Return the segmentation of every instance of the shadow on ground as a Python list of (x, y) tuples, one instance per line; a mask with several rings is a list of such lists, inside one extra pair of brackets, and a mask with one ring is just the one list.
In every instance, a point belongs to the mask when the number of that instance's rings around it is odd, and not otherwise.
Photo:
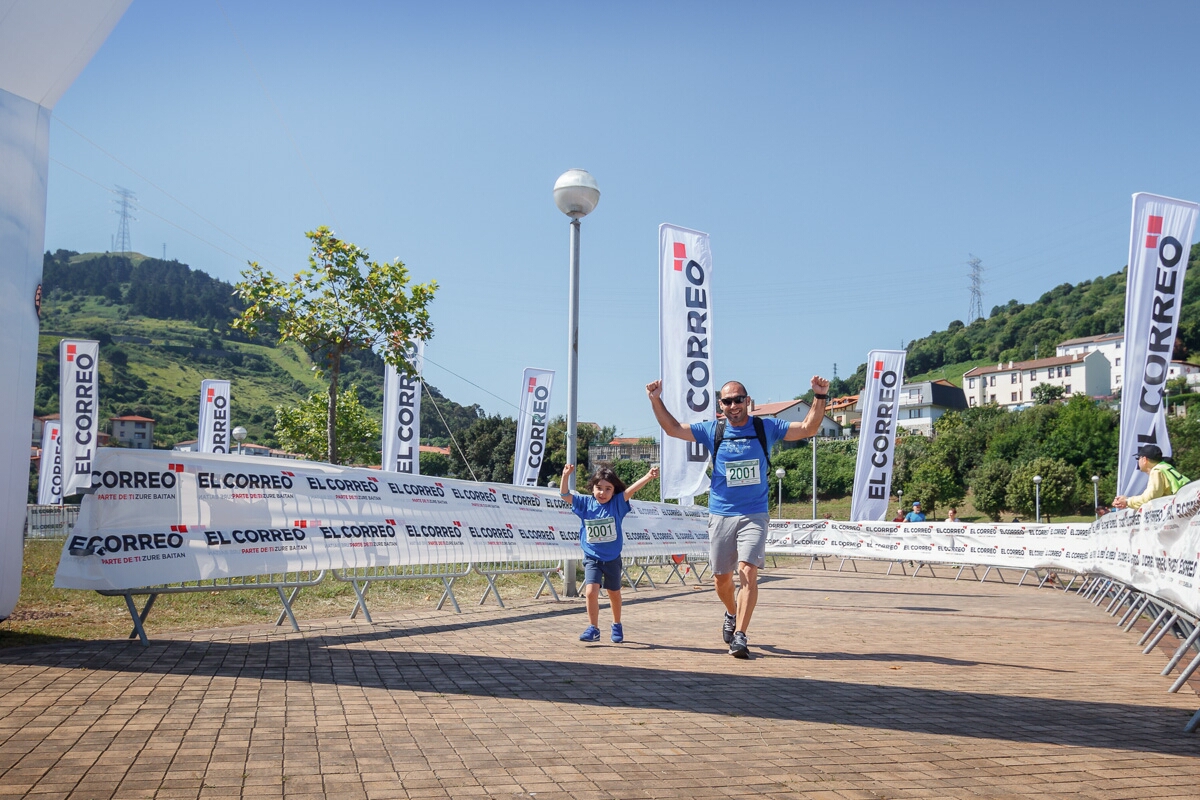
[[(0, 652), (0, 664), (160, 675), (217, 677), (363, 687), (395, 691), (506, 698), (573, 705), (735, 716), (976, 738), (1195, 756), (1195, 741), (1179, 733), (1190, 715), (1176, 708), (1010, 695), (1000, 686), (990, 693), (743, 674), (749, 666), (730, 659), (722, 672), (461, 654), (401, 650), (397, 641), (473, 624), (466, 622), (405, 628), (378, 626), (370, 630), (243, 643), (154, 641), (148, 648), (134, 642), (72, 642)], [(775, 649), (778, 655), (817, 659), (910, 660), (972, 667), (972, 662), (905, 654), (800, 653)], [(486, 626), (515, 624), (581, 610), (553, 609), (482, 621)], [(388, 641), (390, 648), (373, 646)]]

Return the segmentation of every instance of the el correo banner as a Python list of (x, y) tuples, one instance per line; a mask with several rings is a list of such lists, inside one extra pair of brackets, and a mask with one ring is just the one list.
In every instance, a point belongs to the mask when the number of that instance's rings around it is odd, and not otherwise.
[(99, 378), (98, 363), (98, 342), (91, 340), (65, 340), (60, 341), (60, 407), (62, 462), (64, 472), (63, 483), (63, 497), (69, 497), (91, 486), (92, 463), (97, 451), (98, 399)]
[(199, 435), (197, 445), (198, 452), (209, 453), (228, 453), (230, 449), (229, 413), (230, 409), (230, 382), (226, 380), (206, 380), (201, 381), (199, 420)]
[(513, 486), (536, 486), (545, 450), (550, 402), (554, 371), (527, 367), (523, 374), (514, 460)]
[[(716, 419), (716, 395), (712, 370), (712, 261), (708, 234), (664, 223), (659, 229), (660, 369), (663, 403), (676, 420), (685, 425)], [(707, 471), (710, 455), (705, 445), (661, 435), (660, 482), (662, 498), (689, 498), (707, 491), (710, 485)]]
[(46, 421), (43, 428), (39, 469), (38, 495), (37, 502), (41, 505), (61, 504), (63, 483), (62, 467), (61, 424), (57, 421)]
[(1157, 444), (1167, 457), (1172, 453), (1167, 433), (1164, 394), (1182, 307), (1184, 278), (1199, 206), (1194, 203), (1138, 192), (1133, 198), (1130, 252), (1128, 261), (1118, 478), (1117, 495), (1137, 495), (1145, 489), (1149, 477), (1138, 470), (1135, 454), (1141, 444)]
[(389, 471), (414, 475), (420, 472), (419, 448), (420, 444), (420, 418), (423, 365), (424, 341), (418, 339), (410, 350), (409, 359), (415, 371), (414, 378), (401, 373), (392, 365), (385, 366), (383, 434), (383, 466)]
[(851, 521), (877, 521), (886, 519), (894, 470), (894, 453), (899, 389), (903, 380), (906, 352), (894, 350), (873, 350), (868, 353), (866, 382), (860, 394), (862, 401), (862, 414), (852, 498)]
[[(61, 588), (122, 589), (174, 582), (309, 570), (432, 564), (580, 560), (579, 519), (555, 489), (528, 488), (260, 457), (102, 448), (95, 462), (94, 490), (83, 498), (79, 519), (65, 543), (55, 583)], [(706, 509), (632, 501), (633, 511), (624, 519), (624, 557), (679, 554), (697, 556), (708, 553)]]

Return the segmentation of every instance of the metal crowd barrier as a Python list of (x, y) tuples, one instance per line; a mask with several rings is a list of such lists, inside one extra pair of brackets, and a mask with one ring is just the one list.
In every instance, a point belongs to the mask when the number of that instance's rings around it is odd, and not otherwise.
[(28, 504), (24, 535), (25, 539), (36, 538), (65, 538), (74, 526), (79, 515), (80, 505), (44, 505)]
[(476, 563), (472, 566), (476, 573), (486, 578), (488, 585), (478, 604), (483, 606), (489, 594), (493, 594), (501, 608), (506, 608), (496, 585), (496, 579), (503, 575), (526, 574), (542, 574), (542, 582), (533, 598), (539, 599), (543, 591), (548, 588), (554, 600), (558, 601), (559, 597), (549, 577), (561, 573), (563, 561), (504, 561), (502, 562)]
[[(291, 607), (302, 587), (318, 585), (324, 578), (326, 570), (314, 571), (305, 571), (227, 578), (144, 587), (125, 590), (96, 590), (103, 596), (123, 597), (133, 622), (134, 627), (128, 638), (138, 638), (143, 645), (148, 645), (149, 641), (143, 625), (159, 595), (168, 594), (204, 593), (263, 589), (276, 589), (284, 609), (274, 624), (280, 626), (286, 617), (290, 621), (294, 631), (299, 632), (299, 627)], [(149, 597), (142, 609), (138, 610), (133, 599), (134, 595)], [(284, 589), (292, 589), (290, 596), (284, 593)]]
[[(1168, 678), (1190, 650), (1196, 650), (1196, 654), (1184, 668), (1167, 691), (1172, 694), (1178, 692), (1200, 666), (1200, 618), (1173, 603), (1140, 591), (1117, 580), (1101, 575), (1083, 575), (1084, 580), (1075, 592), (1098, 607), (1108, 601), (1105, 611), (1112, 617), (1125, 610), (1117, 624), (1129, 632), (1144, 615), (1152, 620), (1136, 644), (1143, 646), (1142, 655), (1150, 654), (1169, 633), (1181, 641), (1160, 674)], [(1189, 734), (1200, 727), (1200, 710), (1197, 710), (1183, 730)], [(1063, 590), (1069, 589), (1077, 576), (1073, 576), (1071, 582)]]
[[(622, 571), (625, 579), (633, 590), (637, 591), (642, 580), (647, 581), (652, 589), (658, 588), (648, 570), (653, 567), (660, 567), (668, 569), (668, 574), (662, 581), (663, 585), (667, 585), (676, 577), (683, 586), (687, 584), (685, 577), (689, 573), (696, 578), (698, 585), (703, 583), (696, 569), (688, 560), (687, 555), (654, 555), (625, 558), (622, 565)], [(635, 578), (631, 570), (637, 573)]]
[(372, 583), (381, 582), (415, 580), (440, 580), (443, 586), (443, 593), (436, 606), (440, 611), (448, 598), (457, 613), (462, 613), (453, 591), (453, 584), (457, 579), (467, 577), (474, 567), (470, 562), (395, 566), (384, 566), (331, 570), (334, 580), (351, 583), (357, 597), (356, 604), (350, 615), (353, 620), (361, 609), (368, 623), (373, 623), (366, 601), (366, 596)]

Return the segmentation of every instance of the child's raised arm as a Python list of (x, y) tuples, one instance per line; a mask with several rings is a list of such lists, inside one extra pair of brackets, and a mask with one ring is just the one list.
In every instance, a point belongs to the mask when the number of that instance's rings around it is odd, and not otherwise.
[(571, 464), (566, 464), (563, 469), (560, 482), (560, 498), (568, 499), (572, 496), (569, 487), (569, 477), (575, 470), (575, 465)]
[(659, 469), (655, 466), (650, 469), (647, 473), (627, 488), (624, 493), (624, 498), (627, 502), (651, 481), (659, 476)]

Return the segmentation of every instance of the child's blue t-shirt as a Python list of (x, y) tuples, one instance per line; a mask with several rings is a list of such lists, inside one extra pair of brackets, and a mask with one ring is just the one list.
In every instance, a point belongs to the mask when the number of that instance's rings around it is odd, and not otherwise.
[(584, 553), (598, 560), (609, 561), (620, 557), (623, 541), (622, 519), (633, 509), (622, 493), (614, 493), (613, 499), (603, 505), (590, 495), (572, 494), (572, 509), (582, 520), (580, 530), (580, 543)]
[[(718, 516), (737, 516), (767, 513), (770, 476), (766, 475), (768, 453), (764, 453), (755, 431), (752, 418), (744, 426), (735, 427), (727, 423), (719, 453), (715, 454), (708, 505), (709, 513)], [(690, 424), (690, 428), (695, 440), (712, 451), (717, 425), (716, 420)], [(768, 449), (784, 438), (790, 423), (769, 417), (762, 417)]]

